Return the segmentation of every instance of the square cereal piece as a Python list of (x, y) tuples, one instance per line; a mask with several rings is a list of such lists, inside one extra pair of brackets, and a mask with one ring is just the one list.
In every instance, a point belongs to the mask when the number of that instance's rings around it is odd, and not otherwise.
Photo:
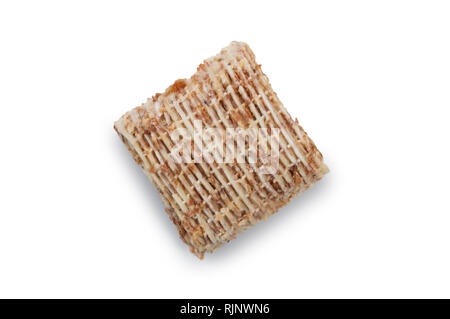
[[(212, 252), (250, 226), (268, 217), (323, 177), (328, 171), (321, 154), (297, 121), (293, 121), (271, 87), (267, 77), (255, 61), (255, 56), (246, 43), (233, 42), (217, 55), (204, 61), (190, 79), (178, 80), (162, 94), (157, 94), (145, 103), (122, 116), (113, 126), (136, 161), (156, 187), (164, 202), (167, 213), (177, 228), (181, 238), (198, 258), (203, 258), (205, 252)], [(223, 146), (216, 141), (230, 143)]]

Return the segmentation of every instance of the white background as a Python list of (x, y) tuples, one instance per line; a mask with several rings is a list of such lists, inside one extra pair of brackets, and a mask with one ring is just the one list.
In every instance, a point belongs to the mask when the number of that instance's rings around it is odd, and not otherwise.
[[(135, 1), (2, 1), (0, 5), (0, 134), (2, 140), (0, 175), (0, 297), (151, 297), (155, 298), (234, 297), (308, 297), (450, 297), (450, 169), (449, 130), (450, 100), (450, 3), (446, 1), (358, 1), (258, 2), (230, 1), (139, 2)], [(201, 261), (189, 252), (166, 214), (157, 192), (131, 158), (113, 129), (113, 121), (157, 92), (161, 92), (177, 78), (189, 77), (203, 59), (215, 54), (232, 40), (248, 42), (282, 101), (318, 145), (331, 171), (323, 180), (269, 219)]]

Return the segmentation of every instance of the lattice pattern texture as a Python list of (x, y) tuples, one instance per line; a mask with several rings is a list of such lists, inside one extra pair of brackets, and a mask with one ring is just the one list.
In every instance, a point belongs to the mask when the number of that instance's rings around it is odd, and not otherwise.
[[(133, 157), (156, 187), (164, 202), (167, 213), (177, 228), (181, 238), (198, 257), (203, 258), (205, 252), (211, 252), (260, 220), (264, 220), (320, 179), (328, 170), (319, 151), (303, 129), (290, 116), (272, 89), (267, 77), (255, 61), (255, 56), (247, 44), (233, 41), (217, 55), (204, 61), (190, 79), (178, 80), (163, 93), (156, 95), (140, 106), (123, 115), (114, 126)], [(177, 163), (169, 153), (175, 144), (169, 135), (175, 128), (183, 128), (193, 133), (195, 120), (200, 120), (204, 128), (214, 127), (225, 134), (226, 128), (276, 128), (280, 130), (279, 141), (280, 158), (276, 174), (263, 174), (256, 169), (261, 163), (215, 163)]]

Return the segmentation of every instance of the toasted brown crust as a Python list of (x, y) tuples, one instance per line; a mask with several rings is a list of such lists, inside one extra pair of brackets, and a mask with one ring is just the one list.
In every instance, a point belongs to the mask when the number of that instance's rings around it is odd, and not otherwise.
[[(182, 239), (198, 257), (202, 258), (206, 251), (211, 252), (225, 243), (250, 226), (268, 217), (320, 179), (328, 171), (321, 154), (302, 128), (292, 119), (272, 89), (266, 76), (256, 62), (253, 53), (245, 43), (233, 42), (217, 55), (204, 61), (190, 79), (177, 80), (163, 94), (157, 94), (145, 103), (122, 116), (114, 126), (136, 161), (156, 186), (165, 204), (167, 213), (176, 226)], [(175, 142), (170, 139), (170, 132), (177, 128), (184, 128), (192, 132), (194, 120), (201, 120), (204, 127), (214, 127), (224, 132), (228, 128), (257, 128), (280, 129), (280, 164), (276, 174), (262, 174), (257, 171), (259, 163), (176, 163), (169, 153)]]

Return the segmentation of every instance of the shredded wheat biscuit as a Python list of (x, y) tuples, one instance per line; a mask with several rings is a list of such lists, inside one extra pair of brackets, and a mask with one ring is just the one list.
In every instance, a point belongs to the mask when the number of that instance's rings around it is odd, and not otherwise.
[[(290, 116), (271, 87), (267, 77), (256, 62), (254, 55), (246, 43), (233, 42), (217, 55), (204, 61), (190, 79), (178, 80), (162, 94), (157, 94), (145, 103), (122, 116), (114, 126), (133, 157), (152, 181), (161, 195), (168, 215), (176, 226), (182, 239), (199, 258), (203, 258), (205, 252), (211, 252), (230, 240), (250, 226), (268, 217), (323, 177), (328, 171), (321, 154), (302, 128)], [(243, 163), (210, 163), (204, 162), (178, 163), (170, 154), (176, 143), (171, 137), (172, 131), (181, 127), (192, 134), (195, 120), (201, 121), (203, 127), (214, 128), (223, 133), (230, 128), (266, 128), (279, 129), (279, 164), (275, 174), (264, 174), (258, 171), (259, 162), (251, 163), (247, 160)]]

